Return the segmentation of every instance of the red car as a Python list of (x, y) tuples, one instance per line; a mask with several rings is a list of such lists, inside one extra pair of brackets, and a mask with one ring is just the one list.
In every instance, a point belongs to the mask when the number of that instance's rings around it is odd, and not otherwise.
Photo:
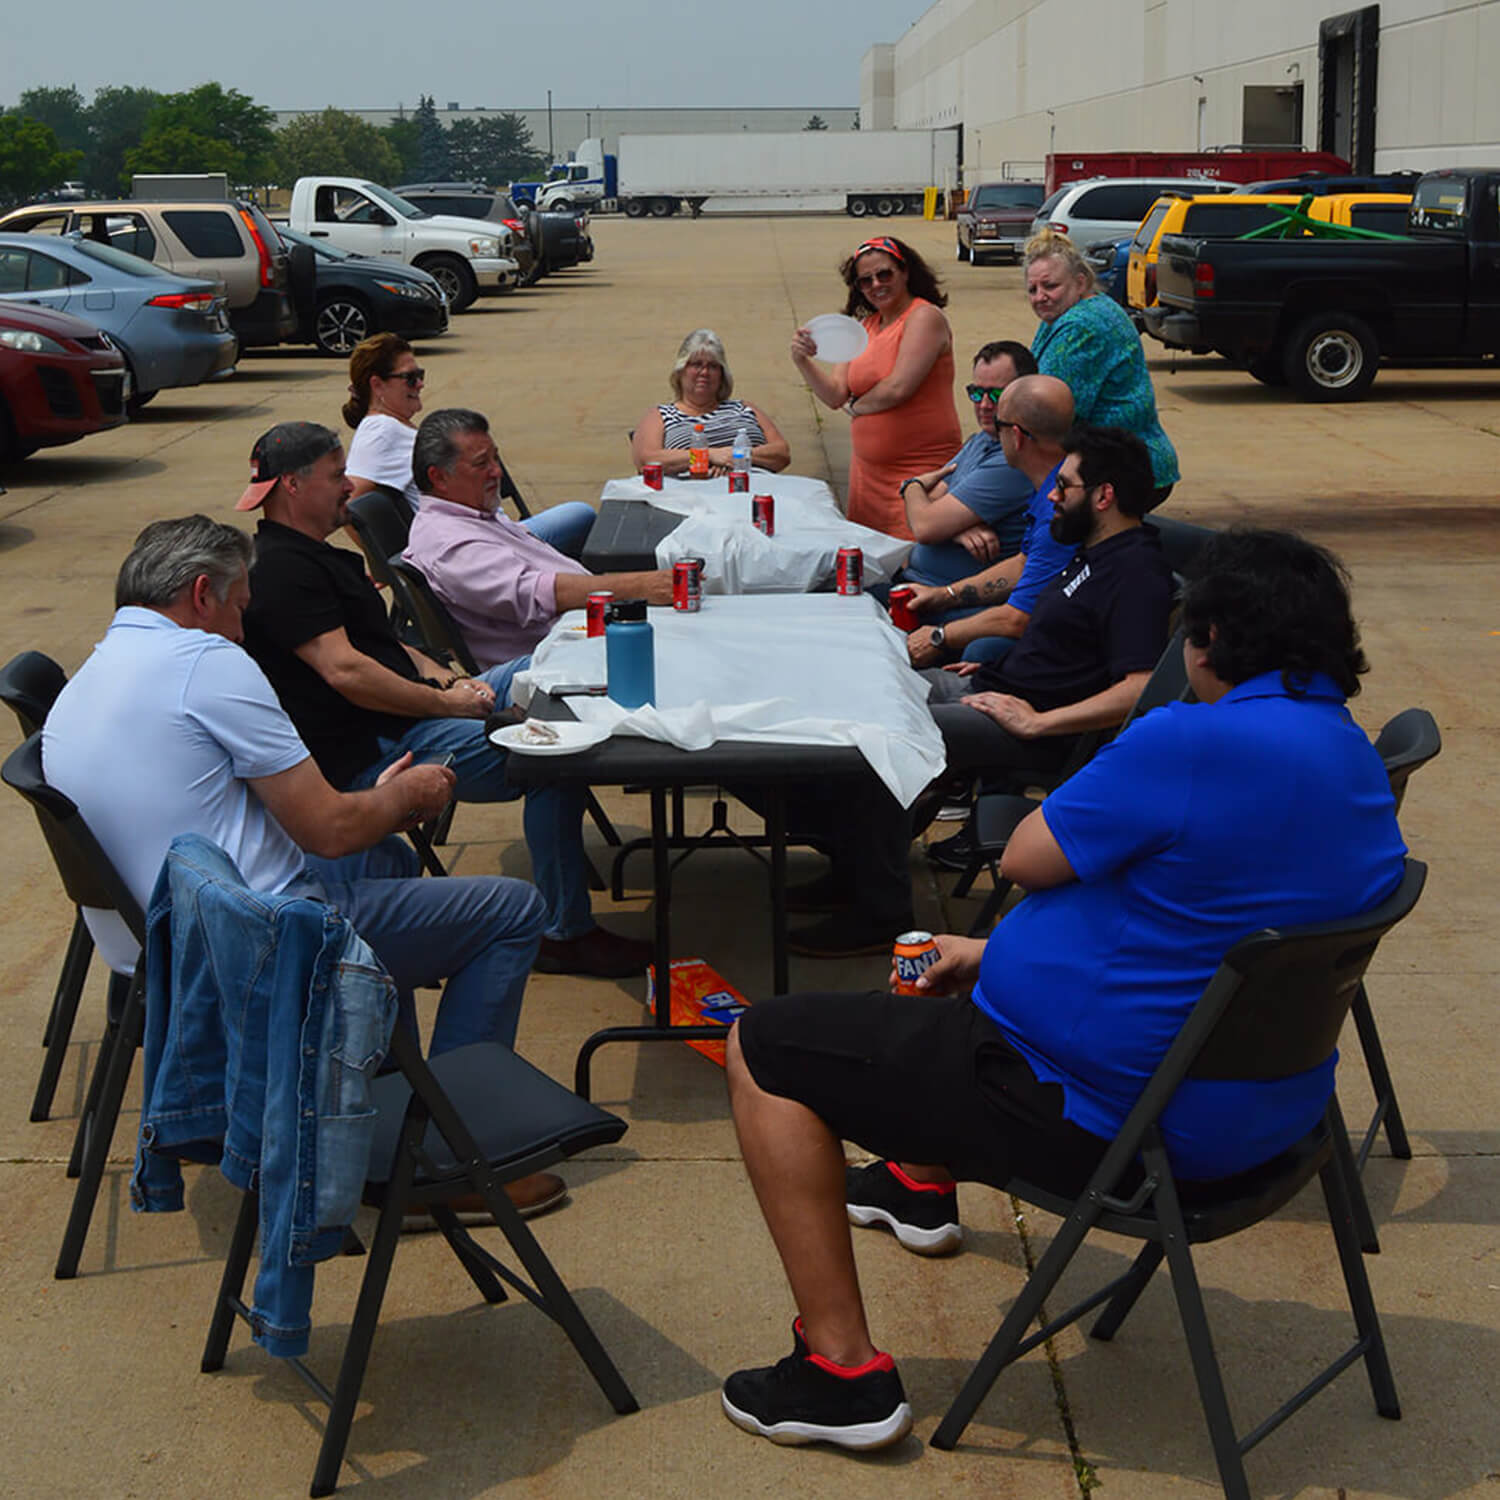
[(80, 318), (42, 306), (0, 301), (0, 463), (20, 461), (40, 447), (66, 444), (94, 432), (120, 425), (126, 420), (127, 374), (123, 355), (106, 334)]

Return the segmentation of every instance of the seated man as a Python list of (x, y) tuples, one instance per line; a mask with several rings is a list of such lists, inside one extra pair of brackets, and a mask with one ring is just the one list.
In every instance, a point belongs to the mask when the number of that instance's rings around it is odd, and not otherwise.
[(1073, 399), (1067, 385), (1053, 377), (1032, 375), (1011, 382), (999, 396), (993, 416), (1007, 464), (1032, 487), (1024, 536), (1018, 551), (978, 573), (918, 589), (911, 605), (929, 621), (908, 635), (908, 652), (914, 665), (927, 668), (957, 656), (970, 661), (998, 661), (1022, 633), (1039, 591), (1068, 563), (1070, 551), (1050, 535), (1053, 484), (1065, 455), (1062, 443), (1074, 421)]
[[(358, 554), (324, 540), (346, 521), (349, 489), (338, 435), (312, 422), (278, 424), (258, 440), (252, 454), (252, 481), (236, 505), (242, 511), (264, 506), (244, 623), (246, 647), (264, 672), (326, 779), (338, 789), (365, 789), (406, 752), (425, 759), (451, 756), (460, 801), (509, 801), (520, 795), (506, 780), (504, 756), (485, 737), (484, 719), (508, 697), (510, 680), (526, 661), (511, 661), (475, 679), (459, 678), (398, 639)], [(527, 794), (524, 826), (535, 877), (547, 906), (547, 924), (535, 966), (540, 971), (617, 977), (644, 972), (650, 948), (594, 925), (581, 831), (583, 799), (577, 788), (547, 787)]]
[[(1053, 491), (1052, 537), (1072, 552), (1066, 568), (1041, 590), (1025, 634), (1001, 664), (925, 672), (932, 685), (930, 709), (944, 736), (948, 773), (996, 774), (1062, 767), (1081, 732), (1118, 725), (1128, 715), (1167, 643), (1173, 582), (1154, 529), (1140, 522), (1155, 485), (1145, 444), (1124, 430), (1079, 427), (1063, 441), (1066, 454)], [(797, 810), (829, 850), (833, 870), (818, 886), (789, 893), (789, 910), (831, 910), (827, 919), (790, 935), (791, 951), (807, 956), (840, 957), (879, 950), (910, 924), (911, 896), (908, 862), (913, 821), (888, 799), (856, 809), (825, 800), (823, 806)]]
[[(399, 757), (367, 791), (338, 792), (325, 780), (259, 668), (239, 647), (253, 544), (243, 532), (200, 515), (153, 523), (141, 533), (117, 576), (115, 616), (104, 639), (58, 697), (43, 730), (43, 761), (48, 782), (70, 797), (144, 911), (171, 840), (180, 833), (200, 833), (226, 850), (254, 891), (305, 895), (339, 907), (378, 956), (398, 985), (403, 1023), (415, 1028), (412, 990), (448, 978), (430, 1041), (433, 1055), (481, 1040), (513, 1045), (525, 984), (544, 925), (543, 902), (529, 883), (500, 877), (421, 879), (410, 847), (386, 836), (430, 818), (445, 808), (455, 780), (451, 770)], [(111, 913), (109, 925), (91, 923), (105, 960), (126, 971), (136, 962), (137, 944)], [(556, 1176), (542, 1173), (513, 1185), (516, 1204), (533, 1212), (560, 1200), (565, 1189)]]
[(412, 525), (405, 558), (416, 566), (446, 605), (480, 664), (488, 667), (526, 654), (543, 639), (558, 613), (583, 607), (588, 594), (601, 589), (660, 605), (672, 603), (672, 574), (665, 570), (595, 575), (498, 511), (502, 466), (486, 420), (479, 412), (447, 408), (428, 414), (419, 427), (413, 452), (413, 474), (424, 500)]
[[(1366, 667), (1339, 567), (1327, 554), (1288, 534), (1245, 531), (1209, 543), (1184, 602), (1186, 668), (1200, 702), (1150, 712), (1047, 799), (1012, 836), (1001, 870), (1032, 893), (983, 942), (945, 935), (920, 997), (809, 995), (763, 1000), (739, 1019), (728, 1046), (728, 1085), (744, 1158), (799, 1310), (793, 1353), (776, 1366), (731, 1374), (723, 1389), (724, 1411), (738, 1426), (774, 1438), (872, 1448), (899, 1439), (912, 1422), (895, 1363), (872, 1344), (859, 1294), (848, 1223), (889, 1225), (910, 1249), (951, 1248), (958, 1235), (954, 1179), (1003, 1186), (1015, 1174), (1069, 1194), (1081, 1190), (1226, 950), (1262, 927), (1349, 918), (1383, 901), (1400, 881), (1404, 849), (1383, 764), (1344, 706)], [(1186, 1179), (1222, 1178), (1274, 1157), (1315, 1126), (1334, 1087), (1334, 1057), (1309, 1072), (1270, 1082), (1190, 1080), (1180, 1088), (1162, 1121), (1173, 1168)], [(841, 1142), (849, 1139), (884, 1158), (866, 1169), (846, 1169)]]
[(1019, 377), (1036, 374), (1036, 363), (1026, 346), (1014, 341), (993, 341), (982, 346), (975, 356), (968, 391), (979, 429), (944, 467), (903, 480), (900, 487), (909, 527), (917, 542), (901, 572), (900, 581), (943, 586), (968, 576), (976, 566), (1012, 556), (1020, 547), (1027, 528), (1027, 509), (1035, 484), (1009, 465), (996, 429), (997, 404), (1005, 388)]

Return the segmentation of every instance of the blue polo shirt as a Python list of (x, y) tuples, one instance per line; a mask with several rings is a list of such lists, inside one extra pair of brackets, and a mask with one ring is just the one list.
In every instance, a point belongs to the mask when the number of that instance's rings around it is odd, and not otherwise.
[[(1395, 890), (1405, 851), (1384, 766), (1331, 680), (1319, 675), (1293, 695), (1275, 672), (1243, 682), (1214, 704), (1172, 704), (1147, 713), (1044, 801), (1043, 815), (1078, 879), (1029, 896), (996, 928), (986, 947), (973, 998), (998, 1024), (1042, 1080), (1062, 1085), (1067, 1119), (1102, 1137), (1114, 1135), (1227, 950), (1239, 939), (1267, 927), (1340, 919), (1371, 908)], [(1218, 1177), (1251, 1167), (1285, 1149), (1315, 1125), (1333, 1088), (1336, 1054), (1308, 1072), (1268, 1083), (1185, 1079), (1162, 1120), (1173, 1167), (1185, 1178)]]
[(1053, 507), (1050, 499), (1061, 465), (1061, 461), (1033, 493), (1029, 509), (1029, 522), (1022, 547), (1026, 560), (1021, 576), (1005, 602), (1026, 613), (1031, 613), (1041, 590), (1065, 568), (1073, 556), (1074, 548), (1056, 541), (1051, 534)]

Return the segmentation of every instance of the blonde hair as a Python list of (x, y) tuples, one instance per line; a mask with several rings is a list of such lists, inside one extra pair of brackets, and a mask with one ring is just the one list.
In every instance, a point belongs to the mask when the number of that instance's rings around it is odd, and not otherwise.
[(681, 344), (668, 381), (675, 396), (680, 398), (682, 393), (682, 372), (696, 355), (707, 354), (720, 366), (721, 378), (718, 399), (722, 403), (732, 395), (734, 381), (728, 365), (723, 343), (715, 332), (704, 327), (691, 332)]
[(1082, 252), (1068, 235), (1057, 233), (1049, 228), (1044, 228), (1028, 240), (1024, 248), (1023, 267), (1028, 270), (1034, 262), (1046, 259), (1056, 259), (1063, 263), (1071, 275), (1085, 277), (1086, 286), (1084, 296), (1090, 296), (1101, 290), (1095, 271)]

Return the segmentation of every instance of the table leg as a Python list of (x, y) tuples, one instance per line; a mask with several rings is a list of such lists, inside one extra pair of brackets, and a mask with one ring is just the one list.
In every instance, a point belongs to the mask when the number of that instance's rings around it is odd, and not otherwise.
[(772, 913), (773, 992), (778, 995), (787, 993), (789, 986), (789, 967), (788, 950), (785, 792), (780, 782), (770, 785), (766, 821), (770, 850)]

